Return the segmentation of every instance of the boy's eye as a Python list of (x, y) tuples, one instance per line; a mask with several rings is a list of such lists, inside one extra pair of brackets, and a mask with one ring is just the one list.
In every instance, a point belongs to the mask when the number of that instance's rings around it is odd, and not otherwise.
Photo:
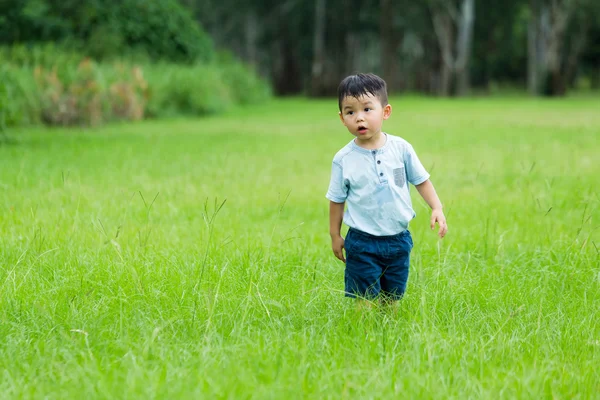
[(348, 110), (347, 115), (353, 115), (354, 112), (353, 111), (349, 111)]
[(368, 107), (363, 110), (366, 112), (367, 112), (371, 110), (371, 108), (368, 108)]

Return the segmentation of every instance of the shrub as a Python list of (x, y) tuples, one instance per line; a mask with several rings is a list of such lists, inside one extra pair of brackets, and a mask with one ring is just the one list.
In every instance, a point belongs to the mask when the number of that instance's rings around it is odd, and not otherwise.
[(32, 78), (32, 69), (28, 68), (18, 68), (5, 64), (0, 66), (0, 118), (4, 127), (9, 127), (18, 125), (38, 122), (39, 108), (38, 97), (35, 83)]
[(130, 120), (134, 121), (141, 120), (146, 116), (149, 93), (149, 86), (145, 78), (142, 67), (136, 66), (132, 66), (122, 63), (118, 63), (111, 69), (105, 67), (105, 70), (110, 71), (114, 74), (108, 87), (106, 102), (110, 108), (110, 115), (112, 120)]
[(39, 66), (48, 68), (65, 66), (70, 65), (77, 65), (81, 60), (85, 58), (83, 53), (52, 42), (33, 46), (31, 45), (17, 44), (10, 46), (4, 46), (0, 47), (0, 63), (4, 65), (9, 64), (20, 67), (37, 67)]
[(271, 91), (269, 86), (252, 70), (238, 61), (232, 60), (227, 62), (221, 62), (221, 73), (226, 84), (234, 89), (233, 94), (235, 101), (240, 104), (250, 104), (263, 101), (271, 96)]
[(139, 120), (145, 118), (156, 118), (183, 114), (197, 116), (221, 112), (239, 104), (246, 104), (267, 99), (270, 95), (269, 86), (244, 65), (232, 59), (196, 64), (147, 63), (142, 66), (136, 66), (129, 61), (98, 63), (75, 52), (54, 51), (54, 46), (35, 47), (30, 53), (24, 45), (9, 49), (0, 48), (0, 117), (4, 126), (41, 122), (51, 125), (95, 125), (114, 120)]
[(121, 64), (113, 68), (118, 72), (110, 74), (114, 80), (109, 82), (101, 80), (102, 71), (91, 59), (84, 59), (75, 69), (69, 68), (62, 71), (62, 77), (55, 68), (48, 70), (38, 66), (35, 70), (35, 79), (39, 93), (41, 108), (41, 120), (50, 125), (97, 125), (109, 120), (139, 120), (144, 117), (148, 86), (139, 67), (127, 67)]
[(150, 117), (157, 117), (181, 113), (195, 115), (209, 114), (227, 110), (237, 104), (244, 105), (264, 101), (270, 98), (272, 94), (270, 86), (251, 69), (232, 58), (221, 57), (218, 61), (205, 65), (203, 64), (190, 66), (154, 65), (148, 67), (148, 80), (151, 90), (151, 94), (148, 109)]
[(224, 81), (220, 71), (216, 66), (209, 65), (180, 66), (164, 64), (148, 67), (148, 79), (151, 89), (149, 104), (149, 117), (158, 117), (178, 114), (193, 115), (200, 115), (217, 113), (228, 109), (234, 104), (233, 89)]

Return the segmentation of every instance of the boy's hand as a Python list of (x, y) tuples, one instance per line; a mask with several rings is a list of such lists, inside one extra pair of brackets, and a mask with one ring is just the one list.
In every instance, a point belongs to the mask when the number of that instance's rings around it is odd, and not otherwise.
[(439, 226), (439, 229), (438, 234), (440, 238), (443, 238), (446, 234), (448, 230), (446, 219), (442, 210), (440, 209), (434, 209), (432, 212), (430, 226), (433, 231), (435, 227), (435, 223), (437, 222)]
[(332, 239), (332, 248), (333, 252), (338, 259), (345, 263), (346, 261), (343, 251), (344, 247), (344, 240), (342, 236), (338, 235), (339, 236), (333, 236)]

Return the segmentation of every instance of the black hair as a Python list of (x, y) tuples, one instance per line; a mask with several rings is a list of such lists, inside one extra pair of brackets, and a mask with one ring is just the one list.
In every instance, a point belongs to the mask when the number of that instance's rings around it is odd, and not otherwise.
[(338, 88), (338, 105), (341, 112), (342, 104), (345, 97), (351, 96), (357, 98), (364, 95), (371, 94), (376, 97), (378, 97), (382, 105), (385, 106), (388, 104), (388, 99), (386, 83), (383, 79), (376, 75), (371, 73), (364, 74), (360, 73), (359, 74), (351, 75), (343, 79)]

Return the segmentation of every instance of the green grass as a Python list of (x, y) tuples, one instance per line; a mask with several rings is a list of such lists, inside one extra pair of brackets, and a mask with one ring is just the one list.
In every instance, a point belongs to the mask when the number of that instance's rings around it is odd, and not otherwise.
[(257, 105), (220, 116), (112, 126), (96, 130), (35, 130), (11, 132), (17, 143), (0, 145), (0, 392), (3, 398), (334, 398), (596, 398), (600, 392), (600, 132), (600, 101), (594, 98), (542, 101), (522, 99), (438, 100), (398, 98), (384, 130), (410, 140), (427, 168), (446, 207), (450, 231), (442, 242), (428, 228), (429, 213), (424, 202), (412, 193), (418, 217), (410, 224), (415, 243), (407, 295), (401, 303), (398, 317), (377, 308), (359, 315), (351, 301), (343, 297), (343, 266), (330, 252), (326, 193), (333, 154), (351, 139), (337, 118), (336, 101), (285, 100)]

